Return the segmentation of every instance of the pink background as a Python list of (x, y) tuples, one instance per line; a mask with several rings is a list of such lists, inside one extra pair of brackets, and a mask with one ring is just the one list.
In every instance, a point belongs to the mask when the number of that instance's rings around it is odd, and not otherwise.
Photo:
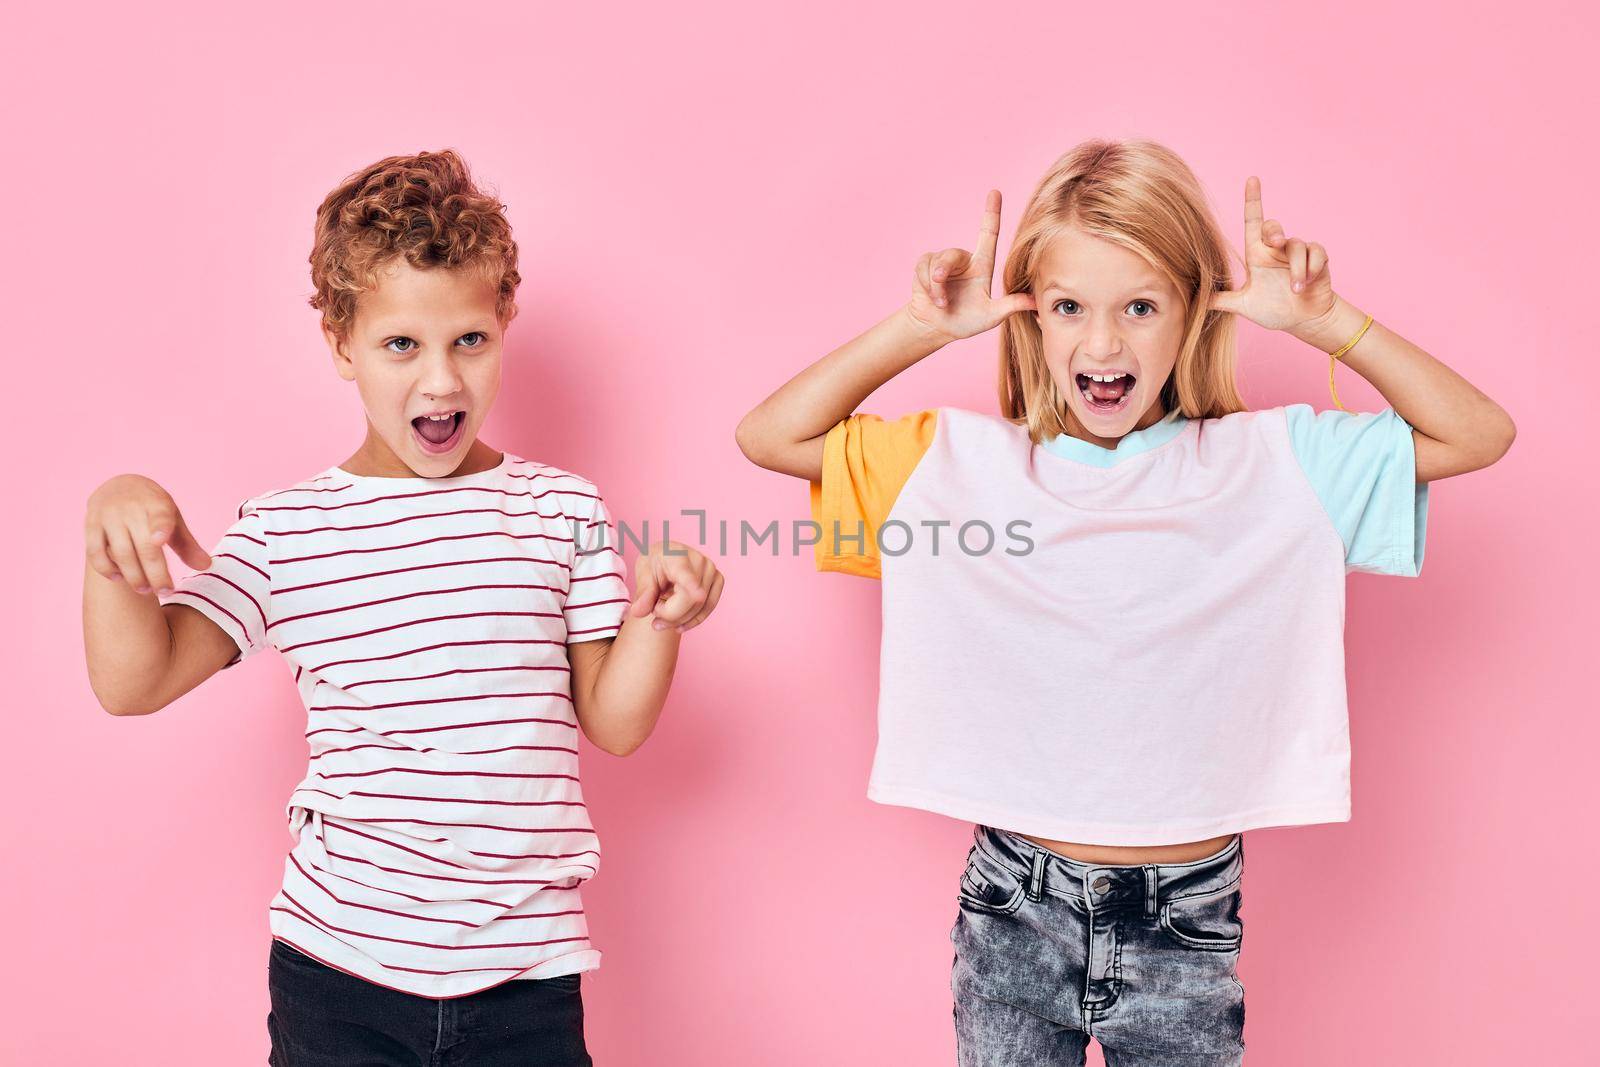
[[(490, 443), (587, 474), (630, 523), (705, 507), (714, 522), (803, 518), (806, 487), (746, 464), (732, 440), (737, 418), (781, 382), (903, 301), (917, 254), (973, 240), (986, 188), (1005, 191), (1008, 233), (1037, 177), (1058, 154), (1088, 135), (1156, 137), (1191, 161), (1237, 245), (1245, 177), (1261, 175), (1267, 214), (1328, 247), (1337, 290), (1465, 373), (1513, 412), (1521, 436), (1498, 467), (1435, 486), (1426, 568), (1420, 581), (1353, 577), (1347, 619), (1356, 817), (1351, 824), (1251, 833), (1244, 916), (1251, 1062), (1273, 1064), (1578, 1062), (1595, 988), (1593, 765), (1597, 733), (1589, 641), (1597, 626), (1593, 464), (1578, 458), (1595, 391), (1592, 79), (1596, 16), (1577, 3), (1459, 4), (1446, 16), (1384, 5), (1236, 5), (1222, 18), (1191, 4), (902, 6), (812, 5), (785, 13), (640, 4), (585, 14), (490, 3), (262, 7), (231, 15), (212, 5), (30, 5), (0, 67), (7, 102), (6, 400), (12, 494), (4, 542), (15, 580), (4, 648), (9, 678), (0, 1059), (14, 1064), (240, 1064), (265, 1060), (267, 909), (288, 843), (281, 805), (304, 768), (301, 708), (276, 654), (262, 655), (152, 718), (119, 720), (99, 711), (84, 677), (78, 619), (83, 501), (102, 479), (131, 469), (163, 481), (208, 544), (241, 499), (343, 460), (361, 438), (357, 399), (332, 373), (306, 301), (313, 209), (343, 175), (385, 154), (455, 146), (509, 204), (527, 279)], [(720, 613), (690, 637), (659, 733), (632, 759), (585, 753), (586, 788), (607, 855), (586, 899), (606, 964), (586, 985), (591, 1047), (602, 1064), (952, 1063), (948, 935), (970, 826), (864, 800), (876, 691), (877, 587), (786, 556), (724, 559), (728, 588)], [(872, 396), (863, 409), (891, 415), (941, 404), (994, 410), (992, 336), (943, 352)], [(1323, 359), (1289, 339), (1244, 326), (1240, 377), (1251, 404), (1328, 403)], [(1352, 409), (1385, 404), (1349, 373), (1340, 394)]]

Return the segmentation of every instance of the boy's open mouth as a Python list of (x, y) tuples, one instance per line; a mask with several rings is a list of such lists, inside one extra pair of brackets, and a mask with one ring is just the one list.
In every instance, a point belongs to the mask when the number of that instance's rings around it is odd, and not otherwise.
[(1075, 377), (1075, 382), (1089, 410), (1094, 413), (1107, 415), (1119, 412), (1128, 405), (1136, 384), (1136, 376), (1122, 371), (1116, 371), (1103, 374), (1078, 373)]
[(431, 454), (443, 454), (452, 450), (458, 443), (464, 427), (465, 411), (456, 411), (439, 415), (424, 415), (410, 420), (420, 449)]

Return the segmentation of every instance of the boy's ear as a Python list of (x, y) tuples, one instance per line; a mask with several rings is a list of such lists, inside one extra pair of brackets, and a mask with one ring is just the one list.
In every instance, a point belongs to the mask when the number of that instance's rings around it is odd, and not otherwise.
[(347, 353), (345, 343), (331, 330), (324, 324), (321, 328), (325, 341), (329, 348), (336, 371), (342, 379), (349, 381), (354, 380), (355, 375), (353, 362)]

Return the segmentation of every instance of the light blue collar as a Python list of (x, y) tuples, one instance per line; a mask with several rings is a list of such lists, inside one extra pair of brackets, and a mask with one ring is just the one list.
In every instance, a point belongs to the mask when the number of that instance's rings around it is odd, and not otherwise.
[(1143, 429), (1131, 431), (1118, 440), (1114, 448), (1108, 449), (1066, 434), (1059, 434), (1042, 442), (1042, 447), (1057, 455), (1092, 466), (1109, 467), (1166, 443), (1181, 433), (1189, 420), (1178, 409), (1173, 409), (1159, 421)]

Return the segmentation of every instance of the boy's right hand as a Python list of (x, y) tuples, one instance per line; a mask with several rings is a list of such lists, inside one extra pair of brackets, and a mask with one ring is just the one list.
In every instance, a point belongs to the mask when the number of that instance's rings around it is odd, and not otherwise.
[(997, 299), (991, 297), (992, 281), (1000, 219), (1001, 195), (998, 190), (989, 190), (975, 254), (955, 247), (923, 255), (916, 265), (914, 291), (906, 309), (914, 323), (930, 335), (946, 342), (986, 332), (1014, 313), (1036, 310), (1032, 293), (1009, 294)]
[(198, 571), (210, 567), (210, 557), (194, 539), (171, 496), (152, 479), (127, 473), (111, 479), (95, 490), (88, 500), (86, 523), (86, 551), (90, 568), (108, 579), (125, 581), (137, 593), (170, 592), (174, 586), (167, 568), (164, 548), (171, 548), (184, 562)]

